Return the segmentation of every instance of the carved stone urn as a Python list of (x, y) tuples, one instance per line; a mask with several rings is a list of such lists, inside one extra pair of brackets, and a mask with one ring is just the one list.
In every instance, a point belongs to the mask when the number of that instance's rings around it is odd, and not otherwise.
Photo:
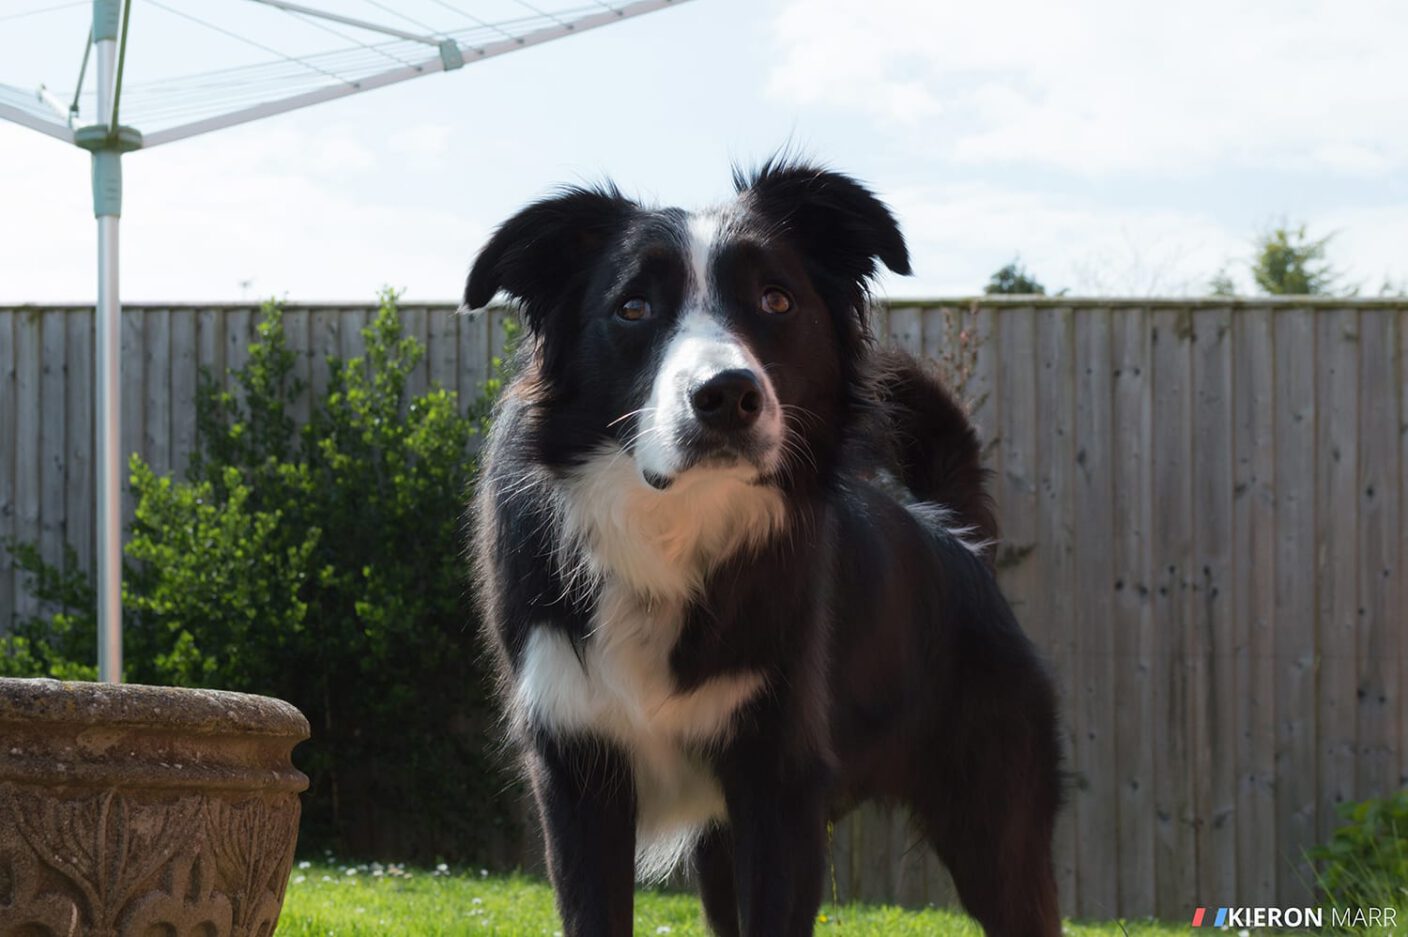
[(291, 750), (310, 733), (306, 719), (292, 706), (279, 700), (231, 692), (0, 678), (0, 937), (268, 937), (274, 932), (294, 854), (300, 809), (298, 795), (308, 779), (291, 765)]

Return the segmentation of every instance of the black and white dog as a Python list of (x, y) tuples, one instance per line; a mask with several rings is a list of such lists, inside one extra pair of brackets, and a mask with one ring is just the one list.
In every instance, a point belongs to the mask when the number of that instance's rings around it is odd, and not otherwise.
[(874, 349), (867, 333), (867, 286), (880, 263), (908, 274), (907, 246), (889, 209), (851, 177), (777, 159), (749, 177), (736, 176), (737, 198), (707, 213), (645, 207), (612, 188), (570, 188), (530, 205), (499, 228), (472, 266), (464, 301), (477, 309), (502, 290), (519, 301), (527, 332), (516, 375), (499, 402), (477, 493), (475, 551), (483, 618), (500, 666), (502, 695), (539, 807), (560, 914), (569, 937), (632, 933), (634, 878), (658, 879), (686, 859), (694, 869), (708, 922), (716, 934), (776, 937), (811, 934), (823, 892), (827, 821), (869, 797), (907, 804), (951, 872), (965, 908), (993, 935), (1058, 935), (1059, 921), (1049, 845), (1060, 792), (1054, 689), (994, 582), (986, 550), (995, 534), (973, 429), (942, 386), (910, 359)]

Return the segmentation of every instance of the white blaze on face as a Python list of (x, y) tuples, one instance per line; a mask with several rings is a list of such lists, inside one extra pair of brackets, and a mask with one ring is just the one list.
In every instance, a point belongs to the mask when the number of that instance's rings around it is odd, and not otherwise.
[(689, 259), (692, 278), (690, 289), (699, 306), (704, 306), (711, 298), (712, 279), (709, 275), (709, 260), (719, 236), (721, 219), (718, 214), (691, 214), (688, 221)]
[[(709, 271), (710, 257), (719, 233), (719, 217), (712, 215), (691, 215), (688, 230), (691, 279), (679, 321), (666, 342), (642, 415), (634, 455), (640, 472), (671, 480), (684, 468), (685, 456), (677, 442), (696, 420), (691, 400), (692, 392), (711, 377), (725, 370), (744, 369), (752, 372), (758, 380), (763, 398), (761, 413), (751, 430), (759, 450), (766, 453), (762, 469), (771, 471), (780, 460), (783, 425), (781, 408), (767, 372), (740, 335), (730, 330), (718, 314)], [(751, 471), (756, 475), (760, 467), (752, 466)]]

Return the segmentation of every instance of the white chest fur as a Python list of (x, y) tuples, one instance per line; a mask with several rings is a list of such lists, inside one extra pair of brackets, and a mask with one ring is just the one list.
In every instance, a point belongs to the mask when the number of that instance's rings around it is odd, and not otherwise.
[(531, 634), (522, 659), (517, 688), (519, 711), (538, 725), (566, 734), (578, 732), (611, 740), (628, 756), (634, 777), (637, 805), (637, 872), (644, 879), (659, 879), (668, 873), (710, 823), (725, 816), (722, 792), (697, 752), (727, 735), (732, 714), (763, 685), (761, 677), (752, 673), (721, 676), (687, 692), (678, 692), (669, 670), (669, 653), (679, 630), (679, 611), (647, 610), (617, 589), (607, 588), (593, 634), (586, 640), (580, 660), (562, 631), (540, 627)]
[(607, 458), (588, 465), (577, 483), (563, 488), (557, 510), (567, 543), (560, 559), (579, 586), (591, 585), (597, 594), (596, 611), (580, 657), (566, 636), (556, 629), (536, 628), (528, 638), (517, 674), (516, 699), (519, 716), (555, 732), (588, 734), (614, 741), (629, 758), (635, 780), (638, 836), (637, 873), (644, 879), (664, 877), (709, 824), (725, 815), (721, 789), (698, 753), (728, 736), (735, 711), (763, 688), (763, 678), (757, 673), (732, 673), (715, 677), (687, 691), (679, 691), (670, 669), (670, 654), (679, 637), (686, 603), (710, 565), (775, 530), (781, 518), (781, 497), (736, 478), (681, 479), (686, 484), (661, 494), (642, 486), (629, 460)]

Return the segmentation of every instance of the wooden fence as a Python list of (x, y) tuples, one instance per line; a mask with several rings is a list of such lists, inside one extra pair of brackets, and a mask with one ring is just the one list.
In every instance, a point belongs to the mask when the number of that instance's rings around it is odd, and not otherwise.
[[(1196, 905), (1290, 905), (1309, 900), (1312, 873), (1302, 853), (1334, 828), (1336, 805), (1408, 784), (1408, 305), (1401, 301), (1222, 301), (984, 300), (881, 309), (876, 331), (903, 347), (938, 358), (963, 389), (985, 434), (1004, 533), (1000, 573), (1008, 596), (1060, 675), (1072, 785), (1055, 855), (1064, 908), (1071, 915), (1187, 917)], [(92, 309), (0, 309), (0, 540), (32, 541), (53, 561), (72, 543), (85, 570), (93, 567)], [(256, 313), (248, 307), (131, 308), (123, 312), (123, 444), (162, 471), (182, 472), (194, 439), (194, 398), (200, 366), (220, 372), (245, 360)], [(952, 900), (946, 876), (896, 813), (870, 808), (837, 827), (832, 843), (836, 880), (841, 896), (920, 903)], [(408, 330), (429, 345), (412, 387), (435, 382), (467, 393), (484, 380), (500, 329), (481, 318), (456, 317), (449, 307), (412, 307), (403, 311)], [(369, 309), (291, 306), (285, 321), (301, 374), (316, 391), (326, 382), (326, 355), (356, 355)], [(0, 554), (0, 624), (36, 608)]]

